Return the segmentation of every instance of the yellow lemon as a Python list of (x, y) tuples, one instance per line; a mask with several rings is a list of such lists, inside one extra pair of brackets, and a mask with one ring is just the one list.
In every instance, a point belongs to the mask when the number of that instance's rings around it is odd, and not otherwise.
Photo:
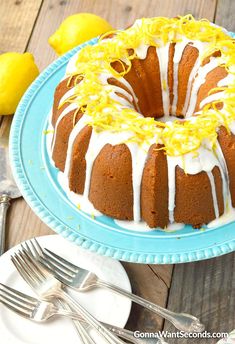
[(90, 39), (100, 35), (106, 32), (114, 30), (108, 22), (102, 18), (96, 15), (89, 13), (79, 13), (70, 16), (65, 19), (62, 23), (58, 29), (49, 39), (49, 43), (53, 48), (59, 55), (63, 54), (69, 50), (82, 43)]
[(24, 93), (28, 87), (32, 82), (38, 75), (39, 71), (34, 61), (32, 54), (28, 53), (21, 54), (13, 52), (9, 52), (0, 55), (0, 115), (8, 115), (14, 113), (19, 102)]

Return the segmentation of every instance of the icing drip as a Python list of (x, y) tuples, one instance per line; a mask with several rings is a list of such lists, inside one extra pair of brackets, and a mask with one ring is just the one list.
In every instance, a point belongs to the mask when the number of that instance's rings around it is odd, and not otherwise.
[(190, 174), (197, 174), (204, 170), (207, 173), (211, 184), (213, 203), (216, 216), (218, 215), (218, 207), (217, 198), (215, 190), (215, 184), (213, 175), (211, 171), (212, 171), (215, 166), (218, 166), (221, 172), (221, 177), (223, 181), (224, 189), (224, 197), (226, 198), (225, 194), (226, 192), (226, 182), (223, 171), (217, 158), (214, 154), (212, 150), (209, 150), (205, 142), (205, 147), (201, 146), (198, 150), (198, 156), (196, 156), (191, 153), (189, 153), (183, 156), (175, 157), (167, 156), (168, 172), (168, 204), (169, 218), (170, 224), (174, 222), (175, 197), (176, 189), (176, 167), (178, 166), (183, 169), (185, 173)]
[(85, 113), (77, 123), (73, 129), (69, 137), (68, 147), (64, 173), (67, 178), (69, 178), (69, 173), (72, 155), (74, 141), (81, 131), (86, 125), (89, 119), (89, 115), (88, 117)]
[(142, 43), (139, 47), (135, 48), (135, 52), (138, 58), (141, 59), (145, 59), (147, 55), (147, 53), (149, 46), (145, 44)]
[(55, 143), (55, 139), (57, 134), (57, 130), (59, 125), (61, 121), (69, 112), (77, 109), (77, 108), (76, 104), (72, 103), (73, 104), (68, 105), (62, 112), (58, 118), (56, 122), (52, 144), (52, 152), (54, 149)]
[[(84, 197), (88, 198), (89, 195), (91, 176), (93, 164), (96, 158), (102, 149), (106, 144), (117, 145), (128, 139), (127, 135), (122, 133), (118, 134), (114, 134), (107, 132), (97, 133), (93, 130), (88, 149), (85, 159), (86, 159), (86, 175), (84, 193)], [(135, 222), (139, 222), (141, 220), (140, 197), (141, 184), (143, 171), (146, 159), (148, 153), (145, 149), (141, 149), (136, 143), (127, 143), (127, 145), (131, 154), (132, 164), (132, 176), (133, 198), (133, 217)]]
[(186, 113), (186, 118), (192, 115), (194, 112), (197, 100), (197, 95), (199, 90), (201, 86), (205, 83), (207, 74), (218, 66), (218, 59), (213, 57), (211, 57), (210, 60), (210, 62), (203, 66), (198, 70), (198, 73), (194, 81), (193, 86), (191, 92), (189, 104), (188, 109)]
[(176, 115), (177, 104), (178, 100), (178, 70), (179, 64), (182, 58), (183, 52), (185, 48), (188, 43), (188, 40), (182, 40), (184, 41), (175, 44), (175, 48), (173, 60), (173, 96), (172, 111), (171, 109), (172, 115)]
[(225, 159), (221, 148), (218, 141), (216, 143), (216, 153), (219, 163), (219, 167), (222, 180), (223, 193), (224, 211), (228, 210), (227, 209), (228, 202), (229, 198), (231, 198), (229, 186), (229, 176)]
[(73, 87), (67, 91), (60, 100), (59, 105), (60, 106), (70, 97), (74, 95), (75, 87)]
[(213, 172), (207, 172), (208, 177), (211, 185), (212, 195), (214, 210), (216, 219), (217, 218), (219, 217), (219, 211), (217, 198), (215, 184), (214, 177), (212, 173)]
[[(64, 173), (59, 172), (59, 180), (65, 189), (71, 200), (80, 204), (83, 211), (94, 214), (95, 210), (89, 200), (89, 194), (93, 165), (98, 155), (106, 144), (117, 145), (125, 142), (131, 154), (132, 166), (133, 212), (134, 221), (128, 221), (128, 228), (143, 228), (143, 222), (141, 222), (141, 184), (143, 172), (150, 145), (157, 142), (156, 136), (151, 144), (146, 142), (141, 146), (133, 142), (126, 141), (133, 136), (133, 132), (127, 131), (120, 133), (109, 130), (103, 131), (97, 131), (93, 129), (85, 158), (86, 164), (84, 195), (77, 195), (69, 190), (69, 176), (74, 142), (81, 131), (92, 118), (92, 109), (82, 116), (73, 129), (69, 138), (65, 168)], [(190, 40), (184, 37), (181, 41), (175, 42), (175, 47), (173, 59), (173, 94), (172, 113), (169, 115), (169, 89), (168, 80), (169, 50), (170, 42), (162, 45), (162, 41), (158, 40), (156, 50), (159, 62), (164, 116), (160, 121), (170, 123), (169, 117), (176, 114), (178, 99), (178, 71), (185, 47), (190, 44), (197, 48), (199, 52), (199, 56), (189, 76), (185, 101), (182, 112), (189, 118), (194, 112), (200, 87), (205, 83), (207, 74), (219, 65), (219, 59), (212, 57), (206, 65), (200, 66), (201, 58), (204, 48), (210, 43)], [(212, 171), (215, 166), (219, 168), (222, 180), (223, 190), (224, 208), (229, 203), (231, 213), (235, 218), (235, 211), (231, 206), (231, 197), (228, 189), (229, 179), (226, 163), (220, 146), (217, 142), (215, 155), (212, 150), (212, 146), (202, 139), (200, 148), (196, 152), (178, 156), (167, 155), (168, 173), (168, 194), (169, 228), (182, 228), (183, 224), (175, 224), (174, 219), (176, 184), (176, 166), (182, 168), (187, 174), (195, 174), (205, 171), (210, 182), (215, 216), (219, 218), (219, 210), (214, 177)], [(138, 100), (130, 84), (122, 77), (116, 79), (127, 88), (129, 92), (120, 87), (109, 84), (108, 79), (115, 77), (107, 67), (98, 75), (98, 84), (109, 91), (108, 96), (118, 104), (117, 109), (134, 109), (134, 103), (138, 104)], [(72, 103), (61, 113), (56, 123), (52, 150), (53, 152), (58, 126), (62, 119), (71, 111), (77, 108), (78, 103)], [(146, 59), (149, 44), (142, 43), (133, 50), (139, 59)], [(206, 97), (200, 104), (200, 108), (213, 101), (225, 97), (225, 93), (220, 91)], [(66, 70), (67, 74), (77, 72), (78, 68), (76, 64), (79, 52), (70, 61)], [(234, 76), (229, 75), (218, 82), (218, 87), (234, 83)], [(75, 86), (64, 94), (60, 101), (60, 105), (75, 93)], [(122, 227), (127, 228), (126, 221), (114, 221)], [(95, 90), (89, 99), (99, 99)], [(230, 124), (231, 131), (235, 134), (235, 121)], [(134, 27), (141, 27), (143, 21), (136, 21)], [(217, 219), (207, 226), (213, 226)], [(146, 223), (143, 230), (148, 230)], [(127, 57), (122, 61), (129, 62)], [(104, 113), (111, 110), (105, 108)]]
[(198, 57), (196, 61), (194, 66), (191, 71), (188, 82), (186, 95), (185, 100), (184, 106), (182, 112), (185, 116), (188, 106), (189, 106), (189, 102), (191, 94), (191, 91), (193, 83), (194, 80), (197, 72), (200, 66), (200, 58)]
[(212, 94), (207, 97), (201, 101), (199, 106), (201, 110), (206, 104), (213, 102), (211, 101), (213, 101), (221, 99), (221, 96), (223, 99), (224, 92), (219, 92)]
[(168, 77), (168, 70), (169, 50), (169, 43), (168, 43), (163, 46), (156, 48), (156, 50), (159, 62), (160, 74), (161, 84), (162, 94), (163, 110), (165, 115), (168, 116), (169, 114), (169, 96)]
[(174, 217), (175, 199), (175, 185), (176, 187), (175, 179), (176, 167), (178, 163), (179, 159), (179, 158), (167, 156), (168, 174), (168, 205), (169, 219), (170, 223), (173, 223), (174, 221)]
[(132, 175), (133, 197), (133, 217), (135, 222), (140, 222), (141, 220), (141, 204), (140, 200), (141, 190), (141, 184), (143, 172), (148, 152), (147, 148), (146, 146), (146, 151), (144, 147), (140, 147), (136, 144), (130, 144), (128, 143), (127, 145), (131, 153), (132, 161)]
[(234, 121), (230, 124), (229, 128), (233, 135), (235, 135), (235, 121)]

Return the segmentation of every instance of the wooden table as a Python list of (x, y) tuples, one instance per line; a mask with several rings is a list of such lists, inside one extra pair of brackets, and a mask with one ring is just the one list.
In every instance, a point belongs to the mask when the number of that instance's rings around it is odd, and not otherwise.
[[(63, 19), (69, 15), (78, 12), (93, 12), (107, 19), (115, 28), (122, 28), (131, 24), (136, 18), (152, 16), (173, 16), (191, 13), (197, 18), (205, 17), (214, 22), (235, 31), (234, 13), (235, 9), (235, 1), (231, 0), (94, 0), (0, 0), (0, 53), (11, 51), (23, 52), (30, 51), (35, 56), (36, 62), (41, 71), (57, 57), (48, 44), (48, 38), (57, 28)], [(183, 311), (191, 313), (200, 318), (209, 332), (230, 331), (235, 327), (235, 254), (233, 253), (218, 258), (200, 262), (184, 264), (174, 266), (170, 265), (159, 266), (123, 263), (130, 278), (134, 292), (150, 300), (175, 311)], [(23, 199), (13, 202), (7, 221), (7, 249), (28, 238), (54, 233), (31, 210)], [(173, 331), (175, 330), (168, 322), (164, 322), (161, 318), (153, 315), (137, 306), (133, 306), (128, 326), (128, 328), (155, 331), (163, 329)], [(216, 343), (217, 340), (195, 339), (174, 339), (169, 343)], [(0, 117), (0, 135), (4, 134), (10, 123), (10, 117)]]

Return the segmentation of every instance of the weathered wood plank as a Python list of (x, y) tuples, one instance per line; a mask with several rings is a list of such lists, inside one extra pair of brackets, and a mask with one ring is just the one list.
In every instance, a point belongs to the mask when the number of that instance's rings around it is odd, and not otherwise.
[[(180, 265), (176, 265), (174, 269), (169, 297), (168, 308), (177, 311), (190, 313), (200, 318), (205, 325), (208, 332), (229, 332), (235, 328), (235, 300), (234, 296), (235, 284), (235, 252), (218, 258), (193, 263)], [(176, 344), (179, 343), (183, 344), (192, 343), (204, 344), (205, 343), (212, 344), (216, 343), (218, 339), (175, 339), (167, 342)], [(175, 328), (166, 322), (164, 328), (165, 331), (175, 332)]]
[[(210, 332), (230, 332), (235, 326), (235, 300), (234, 296), (235, 284), (235, 253), (216, 258), (195, 263), (179, 265), (175, 266), (172, 279), (168, 302), (168, 308), (177, 311), (187, 312), (199, 317), (206, 327), (206, 330)], [(235, 24), (233, 19), (233, 15), (235, 8), (235, 2), (227, 0), (218, 0), (215, 16), (216, 23), (225, 27), (230, 30), (235, 30)], [(212, 344), (216, 343), (219, 339), (177, 339), (167, 341), (175, 344), (180, 343), (184, 344), (189, 343), (205, 343)], [(167, 321), (164, 326), (164, 330), (176, 331)]]
[[(169, 287), (164, 280), (164, 277), (168, 284), (169, 277), (172, 267), (173, 266), (168, 266), (162, 267), (162, 272), (155, 273), (152, 269), (153, 266), (151, 266), (140, 264), (135, 264), (123, 263), (124, 266), (127, 272), (132, 284), (132, 288), (133, 292), (155, 303), (164, 307), (166, 306), (168, 291)], [(127, 328), (134, 330), (143, 330), (147, 331), (154, 332), (161, 329), (163, 324), (163, 320), (162, 318), (133, 303), (131, 315), (127, 324)]]
[(108, 20), (112, 24), (114, 28), (123, 28), (133, 23), (135, 19), (143, 17), (154, 16), (175, 16), (179, 14), (184, 14), (191, 13), (197, 18), (206, 17), (213, 21), (216, 0), (191, 0), (190, 2), (186, 0), (178, 0), (174, 1), (170, 0), (163, 1), (149, 0), (141, 1), (143, 0), (118, 0), (109, 1), (93, 0), (80, 0), (60, 1), (44, 0), (32, 37), (29, 44), (28, 50), (34, 53), (39, 68), (42, 69), (55, 59), (56, 55), (48, 44), (48, 39), (53, 32), (57, 29), (63, 19), (69, 15), (79, 12), (91, 12), (101, 16)]
[(234, 31), (235, 33), (235, 22), (234, 18), (235, 8), (235, 1), (233, 0), (218, 0), (217, 8), (216, 13), (215, 19), (215, 23), (224, 27), (230, 31)]
[(3, 53), (9, 51), (24, 52), (27, 46), (28, 41), (30, 36), (42, 2), (42, 0), (1, 0), (0, 7), (0, 53)]
[[(115, 28), (122, 28), (131, 24), (136, 18), (152, 16), (173, 16), (191, 13), (196, 17), (206, 17), (211, 20), (214, 18), (216, 0), (193, 0), (189, 1), (185, 0), (157, 0), (128, 0), (114, 0), (110, 1), (100, 0), (83, 0), (79, 1), (73, 0), (54, 1), (50, 0), (44, 0), (27, 49), (34, 54), (37, 64), (41, 70), (57, 57), (47, 42), (49, 37), (57, 28), (63, 19), (69, 15), (78, 12), (92, 12), (102, 16), (111, 22)], [(167, 300), (168, 290), (170, 286), (172, 266), (147, 266), (135, 264), (129, 264), (125, 263), (124, 265), (132, 281), (133, 289), (136, 293), (145, 297), (152, 301), (164, 306)], [(41, 235), (53, 232), (37, 218), (23, 200), (17, 200), (12, 206), (8, 220), (8, 225), (9, 231), (7, 237), (8, 248), (23, 240), (36, 235)], [(137, 306), (134, 306), (128, 324), (130, 328), (155, 331), (162, 327), (162, 320)]]

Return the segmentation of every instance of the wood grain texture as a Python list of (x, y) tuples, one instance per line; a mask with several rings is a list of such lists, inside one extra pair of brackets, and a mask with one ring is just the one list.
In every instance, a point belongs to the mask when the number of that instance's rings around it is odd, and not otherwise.
[[(54, 32), (65, 17), (76, 12), (92, 12), (102, 16), (111, 21), (114, 27), (124, 27), (132, 23), (135, 18), (143, 16), (143, 4), (139, 8), (140, 1), (132, 1), (133, 5), (128, 7), (124, 1), (60, 1), (44, 1), (33, 32), (30, 39), (27, 50), (34, 54), (37, 65), (42, 69), (55, 59), (56, 55), (47, 42), (50, 35)], [(145, 296), (152, 301), (164, 306), (167, 299), (169, 285), (172, 268), (171, 266), (162, 267), (154, 270), (149, 266), (125, 263), (125, 267), (129, 275), (132, 282), (133, 290), (139, 295)], [(35, 236), (49, 234), (53, 233), (32, 211), (22, 198), (13, 202), (9, 212), (7, 224), (8, 229), (6, 240), (6, 246), (9, 248), (22, 241)], [(145, 328), (146, 330), (161, 329), (163, 322), (161, 318), (150, 314), (138, 306), (134, 305), (128, 325), (131, 329), (140, 328)], [(150, 8), (145, 8), (144, 15), (149, 16), (155, 4), (149, 1)]]
[(138, 18), (152, 16), (170, 16), (183, 15), (191, 12), (197, 18), (207, 17), (208, 19), (213, 20), (216, 0), (165, 0), (128, 0), (114, 0), (110, 1), (98, 0), (74, 0), (66, 1), (44, 0), (35, 28), (28, 47), (28, 50), (34, 53), (38, 65), (41, 70), (56, 58), (56, 54), (48, 44), (48, 39), (53, 32), (57, 29), (63, 19), (69, 15), (79, 12), (90, 12), (102, 16), (110, 22), (114, 28), (123, 28), (130, 25)]
[[(167, 299), (168, 291), (168, 287), (165, 283), (162, 276), (165, 276), (165, 271), (171, 270), (171, 267), (164, 269), (163, 267), (162, 275), (153, 273), (151, 266), (140, 264), (135, 264), (123, 263), (131, 282), (133, 292), (161, 306), (165, 307)], [(139, 329), (152, 332), (152, 331), (161, 330), (163, 324), (163, 320), (162, 318), (133, 303), (131, 315), (126, 327), (134, 331)]]
[(1, 0), (0, 5), (0, 54), (6, 52), (11, 51), (20, 52), (24, 52), (26, 48), (38, 14), (42, 1), (43, 0), (29, 0), (25, 1), (21, 0)]
[[(170, 291), (167, 306), (171, 310), (190, 313), (200, 318), (205, 325), (208, 332), (231, 332), (235, 327), (235, 253), (213, 259), (189, 264), (176, 265), (173, 272)], [(216, 23), (225, 27), (230, 30), (235, 30), (235, 25), (233, 19), (233, 15), (235, 8), (235, 2), (232, 0), (219, 0), (214, 15)], [(213, 344), (217, 343), (218, 339), (208, 339), (202, 338), (200, 339), (174, 339), (168, 340), (169, 344), (175, 344), (179, 343), (184, 344), (192, 343), (205, 344)], [(175, 333), (175, 329), (166, 321), (163, 329)]]
[(216, 13), (215, 19), (215, 23), (224, 27), (228, 30), (231, 31), (235, 32), (235, 22), (234, 18), (235, 8), (235, 1), (233, 0), (218, 0), (217, 8)]
[[(161, 266), (153, 265), (149, 266), (124, 263), (124, 267), (127, 271), (132, 283), (133, 291), (142, 296), (163, 306), (167, 304), (169, 288), (170, 292), (168, 305), (169, 309), (190, 312), (202, 318), (206, 325), (208, 330), (231, 330), (235, 325), (231, 319), (235, 318), (234, 313), (235, 303), (231, 295), (234, 290), (234, 279), (235, 255), (231, 254), (217, 259), (196, 263), (179, 265), (174, 268), (173, 279), (171, 283), (172, 266)], [(27, 50), (33, 53), (38, 65), (41, 70), (56, 58), (56, 55), (48, 43), (48, 38), (58, 27), (63, 19), (69, 15), (78, 12), (91, 12), (100, 15), (108, 20), (116, 28), (123, 28), (131, 24), (136, 18), (152, 16), (173, 16), (191, 13), (198, 18), (207, 17), (210, 21), (215, 18), (216, 0), (108, 0), (44, 0), (40, 8), (41, 1), (25, 0), (20, 4), (32, 10), (26, 9), (24, 16), (27, 12), (27, 27), (23, 24), (24, 32), (18, 36), (11, 36), (9, 42), (3, 37), (5, 30), (0, 20), (0, 49), (10, 50), (13, 43), (15, 44), (15, 50), (23, 51), (27, 45)], [(14, 202), (10, 210), (8, 221), (7, 246), (11, 247), (17, 243), (34, 236), (53, 233), (31, 210), (22, 198)], [(134, 304), (128, 326), (132, 329), (155, 331), (161, 329), (163, 324), (162, 319), (135, 305)], [(235, 1), (219, 0), (216, 15), (216, 22), (227, 27), (232, 30), (232, 9)], [(12, 13), (8, 11), (4, 20), (17, 27), (19, 21), (12, 17)], [(0, 16), (2, 12), (2, 6), (11, 3), (15, 6), (13, 1), (2, 0), (0, 4)], [(195, 343), (204, 344), (210, 341), (196, 339)], [(35, 12), (36, 4), (40, 10), (38, 17)], [(173, 330), (166, 322), (165, 329)], [(194, 341), (179, 341), (183, 344)], [(229, 307), (227, 312), (225, 306)], [(178, 343), (174, 339), (173, 343)]]
[[(175, 266), (173, 274), (171, 288), (169, 296), (168, 308), (177, 311), (190, 313), (200, 318), (205, 325), (208, 332), (229, 332), (235, 328), (235, 299), (234, 295), (235, 287), (235, 252), (218, 258)], [(179, 343), (184, 344), (190, 343), (207, 344), (213, 344), (217, 343), (218, 339), (204, 339), (180, 339), (168, 340), (169, 344), (175, 344)], [(166, 321), (164, 330), (175, 332), (175, 329)]]

